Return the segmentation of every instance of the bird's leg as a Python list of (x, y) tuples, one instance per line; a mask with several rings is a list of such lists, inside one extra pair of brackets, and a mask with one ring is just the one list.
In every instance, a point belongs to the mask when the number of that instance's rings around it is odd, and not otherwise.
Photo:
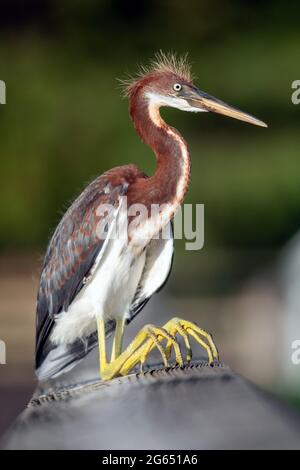
[(117, 376), (128, 374), (137, 363), (145, 360), (145, 348), (149, 347), (149, 341), (152, 349), (157, 346), (163, 358), (165, 366), (167, 366), (168, 362), (164, 351), (159, 343), (164, 339), (168, 341), (174, 348), (177, 362), (182, 366), (183, 364), (179, 346), (175, 339), (164, 329), (151, 325), (147, 325), (141, 329), (132, 342), (128, 345), (124, 351), (111, 362), (107, 362), (106, 349), (105, 324), (104, 319), (97, 319), (100, 367), (100, 375), (103, 380), (109, 380)]
[(115, 334), (113, 342), (111, 356), (111, 360), (110, 362), (114, 361), (121, 353), (122, 351), (122, 344), (124, 331), (124, 327), (125, 323), (123, 319), (117, 319), (116, 321), (116, 325)]
[[(165, 324), (163, 328), (167, 331), (174, 337), (176, 337), (176, 335), (180, 335), (184, 340), (187, 351), (187, 360), (190, 361), (192, 357), (192, 352), (189, 339), (189, 336), (193, 337), (196, 342), (203, 348), (206, 350), (208, 357), (208, 362), (212, 363), (219, 360), (218, 352), (211, 335), (204, 330), (200, 328), (195, 324), (185, 320), (175, 317)], [(166, 353), (168, 358), (170, 357), (172, 345), (169, 341), (166, 348)]]
[(98, 343), (99, 354), (100, 370), (100, 376), (101, 374), (101, 370), (105, 367), (107, 363), (106, 344), (105, 323), (106, 322), (102, 319), (97, 318), (97, 323)]

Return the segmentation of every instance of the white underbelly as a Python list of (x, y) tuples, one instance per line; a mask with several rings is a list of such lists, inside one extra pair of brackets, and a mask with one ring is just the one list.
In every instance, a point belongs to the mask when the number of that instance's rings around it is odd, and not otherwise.
[(105, 252), (95, 264), (91, 277), (87, 282), (73, 301), (66, 312), (62, 312), (57, 315), (51, 337), (51, 341), (55, 344), (61, 344), (72, 343), (79, 339), (85, 340), (91, 334), (96, 330), (96, 318), (113, 319), (128, 317), (131, 305), (145, 265), (146, 249), (137, 256), (128, 243), (127, 245), (121, 240), (113, 240)]

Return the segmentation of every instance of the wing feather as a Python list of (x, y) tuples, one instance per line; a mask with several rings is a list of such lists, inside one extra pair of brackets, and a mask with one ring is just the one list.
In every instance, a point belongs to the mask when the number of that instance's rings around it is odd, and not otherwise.
[(105, 173), (92, 182), (74, 202), (67, 211), (56, 228), (48, 247), (43, 264), (37, 301), (36, 318), (36, 368), (39, 367), (51, 349), (49, 338), (54, 322), (55, 316), (63, 311), (67, 311), (69, 306), (81, 289), (97, 257), (105, 245), (105, 224), (100, 224), (100, 234), (98, 229), (101, 215), (96, 212), (100, 204), (109, 204), (117, 210), (120, 204), (121, 199), (126, 193), (131, 182), (142, 175), (134, 165), (127, 166), (116, 168)]

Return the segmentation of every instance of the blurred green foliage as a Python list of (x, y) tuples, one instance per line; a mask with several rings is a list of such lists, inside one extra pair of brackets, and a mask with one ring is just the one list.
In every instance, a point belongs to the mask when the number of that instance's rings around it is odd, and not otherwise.
[[(279, 2), (205, 0), (184, 2), (171, 0), (142, 2), (53, 0), (42, 2), (3, 2), (0, 23), (0, 78), (7, 84), (7, 104), (0, 107), (0, 246), (1, 250), (30, 249), (44, 246), (65, 208), (90, 179), (112, 166), (133, 162), (149, 173), (154, 172), (155, 164), (151, 151), (140, 142), (128, 117), (126, 100), (121, 99), (116, 78), (136, 71), (137, 64), (147, 62), (157, 50), (184, 52), (188, 51), (198, 87), (266, 121), (271, 127), (263, 129), (214, 115), (195, 115), (174, 110), (163, 110), (165, 119), (180, 130), (190, 144), (192, 160), (191, 187), (185, 202), (205, 203), (205, 235), (207, 247), (244, 250), (271, 250), (279, 248), (300, 226), (299, 137), (300, 108), (291, 103), (291, 82), (299, 78), (299, 4)], [(186, 262), (193, 263), (193, 255), (185, 253)]]

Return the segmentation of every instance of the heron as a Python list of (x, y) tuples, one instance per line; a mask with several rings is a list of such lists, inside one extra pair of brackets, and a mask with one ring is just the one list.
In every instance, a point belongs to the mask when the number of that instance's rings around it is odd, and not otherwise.
[[(99, 351), (99, 371), (102, 380), (109, 380), (115, 377), (129, 374), (138, 364), (142, 367), (153, 349), (157, 348), (166, 367), (173, 353), (176, 365), (181, 366), (192, 357), (191, 339), (195, 340), (206, 352), (209, 364), (218, 360), (218, 352), (211, 335), (194, 323), (180, 318), (173, 318), (162, 326), (146, 324), (127, 347), (123, 348), (123, 337), (125, 328), (144, 307), (153, 294), (159, 291), (165, 283), (171, 271), (173, 255), (173, 242), (172, 221), (183, 201), (189, 185), (190, 173), (190, 157), (187, 143), (178, 131), (163, 120), (160, 113), (160, 107), (170, 107), (189, 112), (214, 112), (263, 127), (268, 127), (264, 122), (202, 91), (195, 86), (187, 58), (159, 52), (147, 67), (143, 67), (137, 76), (125, 82), (125, 92), (129, 102), (129, 113), (137, 133), (143, 142), (153, 150), (157, 163), (155, 173), (149, 177), (135, 165), (129, 164), (111, 169), (92, 181), (67, 210), (54, 232), (47, 249), (43, 263), (37, 299), (36, 318), (36, 373), (39, 380), (46, 380), (67, 372), (86, 356), (97, 344)], [(126, 237), (110, 236), (117, 223), (125, 224), (124, 212), (132, 223), (125, 225)], [(137, 204), (146, 208), (147, 216), (129, 215), (129, 209)], [(108, 359), (107, 338), (114, 333), (110, 357)], [(149, 217), (150, 208), (155, 205), (161, 208)], [(161, 232), (169, 227), (169, 237), (160, 237)], [(183, 357), (180, 341), (185, 345), (186, 353)], [(98, 209), (108, 206), (112, 209), (104, 212)]]

